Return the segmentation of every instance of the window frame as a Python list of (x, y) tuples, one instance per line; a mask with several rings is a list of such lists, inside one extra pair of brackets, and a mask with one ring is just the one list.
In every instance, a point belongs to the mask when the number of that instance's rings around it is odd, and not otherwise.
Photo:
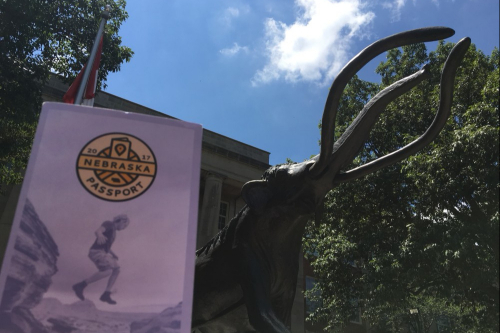
[[(222, 230), (227, 224), (228, 217), (229, 211), (229, 203), (226, 201), (221, 200), (220, 203), (219, 207), (218, 220), (218, 230)], [(225, 215), (221, 214), (223, 213), (222, 211), (224, 204), (225, 206)], [(221, 228), (221, 225), (221, 219), (223, 219), (223, 224)]]

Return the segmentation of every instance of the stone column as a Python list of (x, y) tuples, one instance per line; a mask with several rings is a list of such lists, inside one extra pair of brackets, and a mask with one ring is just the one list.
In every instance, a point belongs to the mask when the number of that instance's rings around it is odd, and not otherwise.
[(197, 242), (197, 248), (199, 248), (205, 244), (209, 240), (217, 234), (218, 230), (218, 224), (221, 195), (222, 185), (224, 177), (221, 175), (209, 173), (205, 180), (205, 184), (202, 204), (200, 214), (198, 221)]

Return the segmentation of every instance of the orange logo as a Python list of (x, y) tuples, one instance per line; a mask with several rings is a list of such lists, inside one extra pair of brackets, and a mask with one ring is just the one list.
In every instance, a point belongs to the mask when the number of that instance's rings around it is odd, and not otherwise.
[(108, 133), (95, 138), (85, 145), (79, 154), (76, 167), (79, 180), (86, 190), (98, 198), (110, 201), (124, 201), (133, 199), (144, 193), (151, 185), (155, 179), (157, 167), (154, 154), (145, 142), (131, 135), (122, 133)]

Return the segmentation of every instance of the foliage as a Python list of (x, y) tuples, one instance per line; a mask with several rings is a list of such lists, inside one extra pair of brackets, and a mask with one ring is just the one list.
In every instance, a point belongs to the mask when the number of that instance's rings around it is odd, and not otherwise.
[[(340, 185), (329, 193), (325, 202), (323, 223), (317, 228), (310, 224), (304, 238), (305, 252), (311, 260), (317, 278), (323, 306), (310, 316), (309, 320), (326, 323), (329, 331), (340, 330), (354, 309), (352, 299), (358, 299), (365, 318), (382, 332), (403, 332), (403, 326), (414, 327), (408, 310), (419, 306), (421, 323), (430, 322), (443, 315), (454, 321), (453, 332), (498, 332), (499, 203), (498, 137), (499, 133), (499, 53), (497, 48), (487, 57), (472, 44), (456, 76), (452, 115), (438, 138), (416, 155), (358, 180)], [(428, 54), (423, 43), (388, 52), (387, 61), (378, 66), (377, 71), (382, 77), (382, 84), (369, 83), (354, 77), (346, 89), (339, 108), (336, 136), (343, 132), (365, 103), (378, 91), (393, 82), (416, 71), (425, 63), (431, 64), (432, 78), (391, 103), (376, 124), (364, 148), (348, 169), (355, 167), (400, 148), (422, 134), (431, 123), (439, 102), (439, 85), (440, 71), (453, 44), (440, 42), (435, 51)], [(418, 329), (425, 332), (425, 324)]]
[[(418, 296), (411, 296), (408, 300), (408, 308), (395, 308), (389, 309), (379, 308), (378, 311), (384, 311), (376, 314), (385, 320), (372, 327), (372, 331), (377, 333), (394, 332), (405, 332), (414, 333), (425, 332), (425, 333), (436, 332), (437, 328), (439, 333), (444, 333), (467, 332), (467, 328), (462, 323), (462, 318), (464, 314), (460, 307), (437, 297), (417, 295)], [(407, 327), (408, 331), (403, 330)]]
[[(41, 97), (42, 89), (51, 72), (59, 73), (67, 83), (72, 81), (88, 59), (88, 52), (92, 47), (104, 7), (108, 2), (104, 0), (80, 0), (76, 1), (62, 0), (0, 0), (0, 184), (19, 183), (22, 179), (21, 172), (26, 166), (42, 101)], [(110, 17), (105, 29), (102, 55), (98, 80), (98, 90), (106, 79), (108, 72), (117, 72), (124, 61), (129, 61), (133, 53), (130, 48), (121, 45), (121, 38), (118, 33), (121, 24), (128, 16), (125, 10), (125, 0), (110, 1)]]

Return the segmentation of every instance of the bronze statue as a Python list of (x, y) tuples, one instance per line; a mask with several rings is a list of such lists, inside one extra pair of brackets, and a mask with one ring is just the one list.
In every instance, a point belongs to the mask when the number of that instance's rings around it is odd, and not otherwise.
[(399, 33), (375, 42), (356, 55), (341, 71), (334, 80), (327, 99), (322, 121), (321, 147), (320, 154), (302, 163), (276, 166), (266, 171), (261, 180), (251, 181), (242, 186), (242, 196), (247, 204), (230, 223), (202, 248), (197, 251), (192, 322), (194, 332), (209, 333), (234, 332), (246, 332), (279, 333), (289, 332), (291, 309), (295, 293), (302, 236), (307, 221), (322, 203), (327, 192), (339, 184), (369, 174), (383, 167), (397, 162), (417, 152), (432, 141), (442, 129), (450, 114), (455, 73), (470, 44), (470, 38), (463, 38), (452, 50), (445, 64), (441, 77), (441, 92), (439, 109), (433, 122), (423, 135), (403, 148), (355, 169), (344, 172), (345, 167), (352, 161), (367, 139), (370, 131), (387, 104), (430, 76), (427, 65), (414, 74), (400, 80), (386, 88), (371, 99), (340, 138), (334, 143), (334, 131), (336, 112), (342, 92), (349, 81), (365, 64), (378, 55), (390, 49), (410, 44), (447, 38), (455, 34), (451, 28), (433, 27)]

